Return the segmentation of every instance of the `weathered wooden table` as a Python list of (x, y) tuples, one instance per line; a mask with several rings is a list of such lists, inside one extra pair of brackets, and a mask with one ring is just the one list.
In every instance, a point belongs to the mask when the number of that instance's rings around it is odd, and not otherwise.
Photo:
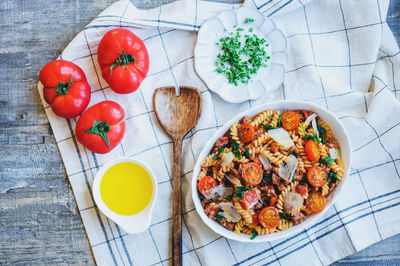
[[(38, 73), (45, 64), (58, 56), (72, 38), (96, 15), (115, 0), (54, 0), (50, 1), (42, 0), (31, 1), (15, 0), (1, 0), (0, 5), (0, 264), (42, 264), (46, 263), (59, 264), (93, 264), (94, 262), (75, 202), (69, 184), (66, 179), (63, 165), (37, 91)], [(400, 234), (374, 245), (337, 263), (343, 264), (400, 264)], [(388, 21), (400, 44), (400, 0), (391, 0)], [(134, 4), (145, 9), (173, 0), (134, 0)], [(232, 2), (240, 2), (240, 0), (221, 0)]]

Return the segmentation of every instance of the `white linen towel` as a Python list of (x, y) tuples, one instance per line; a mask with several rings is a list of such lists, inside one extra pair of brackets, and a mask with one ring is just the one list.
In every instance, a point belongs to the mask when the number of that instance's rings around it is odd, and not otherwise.
[[(284, 85), (277, 91), (258, 100), (237, 104), (228, 104), (209, 91), (196, 74), (193, 65), (193, 49), (199, 27), (204, 20), (223, 10), (241, 6), (195, 0), (179, 1), (149, 10), (138, 10), (127, 0), (120, 0), (101, 13), (71, 41), (60, 57), (75, 63), (85, 71), (92, 90), (90, 106), (107, 99), (120, 103), (126, 111), (126, 134), (121, 144), (108, 154), (100, 155), (92, 153), (79, 144), (74, 137), (76, 119), (64, 119), (56, 116), (43, 100), (44, 105), (72, 187), (96, 262), (100, 265), (165, 265), (170, 259), (170, 241), (172, 144), (156, 121), (151, 100), (153, 92), (158, 87), (174, 84), (170, 72), (171, 67), (180, 85), (195, 86), (201, 90), (203, 99), (202, 114), (198, 123), (185, 139), (183, 161), (183, 261), (185, 265), (279, 264), (286, 265), (314, 265), (329, 264), (390, 236), (400, 233), (400, 94), (400, 56), (398, 46), (385, 21), (389, 0), (249, 0), (244, 4), (256, 7), (264, 16), (271, 16), (288, 39), (288, 60)], [(351, 137), (353, 153), (353, 163), (348, 182), (334, 206), (313, 226), (287, 239), (265, 243), (242, 243), (225, 239), (207, 228), (194, 209), (190, 189), (192, 170), (200, 150), (211, 135), (226, 121), (236, 114), (258, 104), (281, 99), (300, 99), (318, 104), (335, 113), (344, 124)], [(94, 203), (90, 187), (97, 170), (106, 162), (119, 156), (127, 156), (141, 160), (150, 165), (156, 174), (159, 190), (150, 229), (140, 234), (128, 235), (100, 212)], [(150, 55), (150, 71), (138, 91), (128, 95), (118, 95), (111, 90), (101, 76), (96, 55), (98, 43), (106, 32), (117, 27), (129, 28), (144, 41)], [(42, 87), (39, 83), (39, 91), (42, 96)]]

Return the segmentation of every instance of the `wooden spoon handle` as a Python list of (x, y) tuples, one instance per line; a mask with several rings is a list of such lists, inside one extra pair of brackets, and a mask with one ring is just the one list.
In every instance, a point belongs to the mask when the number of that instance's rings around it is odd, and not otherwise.
[(182, 145), (182, 138), (178, 138), (173, 141), (174, 164), (173, 173), (173, 198), (172, 231), (172, 259), (173, 265), (178, 266), (182, 265), (182, 204), (181, 181), (181, 167)]

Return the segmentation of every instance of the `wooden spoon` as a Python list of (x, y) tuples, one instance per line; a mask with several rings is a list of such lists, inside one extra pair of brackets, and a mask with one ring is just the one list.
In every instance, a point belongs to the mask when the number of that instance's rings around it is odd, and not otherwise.
[(153, 104), (156, 116), (161, 126), (171, 137), (173, 141), (173, 160), (174, 164), (173, 173), (173, 193), (172, 236), (172, 259), (173, 265), (182, 265), (182, 205), (181, 182), (181, 166), (182, 142), (184, 137), (195, 125), (200, 115), (201, 109), (201, 95), (198, 89), (192, 87), (180, 86), (180, 94), (176, 97), (176, 89), (172, 86), (158, 88), (154, 93), (153, 98)]

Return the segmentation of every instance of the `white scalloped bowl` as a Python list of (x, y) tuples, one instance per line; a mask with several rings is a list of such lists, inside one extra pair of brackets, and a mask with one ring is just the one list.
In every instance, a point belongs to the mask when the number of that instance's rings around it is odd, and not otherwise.
[[(275, 91), (283, 83), (287, 58), (286, 50), (287, 46), (287, 42), (285, 37), (272, 20), (261, 15), (257, 10), (247, 7), (242, 7), (235, 10), (227, 10), (220, 13), (215, 17), (208, 19), (202, 24), (198, 34), (197, 42), (194, 50), (195, 68), (197, 73), (206, 84), (210, 90), (216, 93), (227, 102), (238, 103), (259, 98), (265, 93), (269, 93)], [(216, 59), (220, 49), (216, 44), (220, 38), (226, 36), (227, 32), (233, 31), (235, 25), (246, 30), (250, 27), (254, 28), (253, 33), (267, 40), (268, 44), (267, 53), (271, 58), (268, 62), (268, 66), (260, 68), (257, 73), (252, 77), (252, 81), (247, 84), (240, 83), (236, 86), (230, 83), (224, 74), (219, 74), (215, 72), (216, 66)], [(255, 22), (248, 24), (244, 23), (245, 18), (253, 18)], [(224, 29), (228, 30), (225, 33)]]
[[(264, 242), (271, 241), (291, 236), (310, 226), (324, 215), (328, 209), (332, 206), (340, 194), (347, 180), (351, 162), (351, 147), (349, 137), (342, 124), (333, 113), (317, 105), (308, 102), (300, 101), (277, 101), (258, 106), (250, 109), (237, 115), (233, 118), (225, 123), (210, 139), (205, 145), (198, 157), (193, 171), (192, 182), (192, 196), (196, 210), (205, 224), (218, 234), (230, 239), (245, 242)], [(315, 112), (330, 126), (334, 135), (338, 141), (341, 147), (341, 155), (345, 166), (344, 173), (342, 180), (332, 193), (329, 195), (325, 209), (321, 212), (310, 215), (304, 222), (285, 230), (270, 234), (258, 236), (252, 241), (248, 235), (242, 234), (237, 234), (232, 231), (228, 230), (215, 221), (206, 216), (200, 200), (197, 188), (197, 177), (200, 171), (200, 166), (205, 157), (208, 155), (217, 139), (224, 135), (229, 129), (231, 125), (238, 121), (244, 116), (253, 116), (266, 109), (307, 110)]]

